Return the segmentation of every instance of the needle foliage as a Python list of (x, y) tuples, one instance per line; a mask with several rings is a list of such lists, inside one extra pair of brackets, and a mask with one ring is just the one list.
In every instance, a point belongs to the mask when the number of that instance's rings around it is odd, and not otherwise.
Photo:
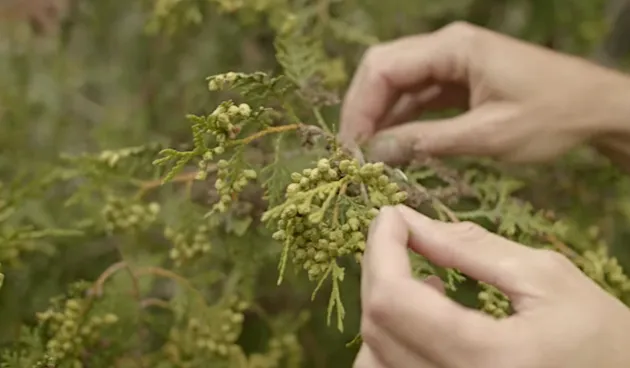
[[(615, 247), (629, 237), (622, 229), (630, 220), (630, 180), (589, 149), (579, 149), (549, 167), (514, 168), (487, 160), (420, 158), (400, 168), (365, 160), (360, 150), (349, 150), (337, 141), (339, 105), (352, 72), (366, 48), (382, 40), (416, 32), (433, 30), (455, 19), (464, 19), (572, 53), (588, 53), (607, 35), (603, 4), (597, 1), (564, 2), (560, 13), (556, 1), (504, 2), (465, 0), (434, 1), (228, 0), (82, 1), (74, 2), (58, 34), (44, 37), (33, 34), (25, 24), (5, 28), (0, 39), (0, 79), (7, 87), (0, 90), (0, 119), (4, 132), (0, 137), (0, 288), (0, 368), (154, 367), (159, 368), (216, 368), (350, 367), (358, 338), (360, 271), (369, 226), (381, 207), (404, 203), (431, 217), (451, 222), (470, 221), (530, 247), (551, 249), (566, 255), (600, 286), (619, 299), (630, 304), (630, 281), (623, 268), (627, 258)], [(458, 270), (438, 267), (419, 255), (410, 254), (416, 278), (437, 275), (445, 281), (450, 297), (501, 319), (511, 313), (510, 300), (494, 287), (469, 279)]]

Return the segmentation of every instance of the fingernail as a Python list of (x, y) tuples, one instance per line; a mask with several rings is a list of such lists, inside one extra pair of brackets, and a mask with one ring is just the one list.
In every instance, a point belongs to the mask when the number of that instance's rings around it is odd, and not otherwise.
[(410, 207), (403, 204), (398, 204), (396, 208), (405, 220), (406, 219), (412, 219), (416, 221), (420, 221), (431, 222), (436, 221), (424, 214)]
[(376, 161), (391, 162), (397, 159), (397, 151), (400, 149), (398, 140), (394, 137), (385, 135), (386, 136), (377, 137), (370, 142), (367, 148), (366, 155), (370, 161)]

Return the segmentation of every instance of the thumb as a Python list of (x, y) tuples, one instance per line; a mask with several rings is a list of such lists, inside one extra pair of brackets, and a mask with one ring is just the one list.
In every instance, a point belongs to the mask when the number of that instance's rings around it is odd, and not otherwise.
[(549, 283), (547, 278), (539, 272), (537, 267), (540, 263), (540, 252), (496, 235), (475, 224), (466, 222), (458, 223), (446, 223), (434, 220), (423, 215), (406, 206), (396, 206), (409, 226), (410, 232), (409, 247), (439, 266), (454, 268), (475, 279), (495, 286), (508, 295), (514, 303), (514, 307), (518, 309), (519, 300), (532, 295), (539, 294), (541, 289), (546, 289)]
[(368, 145), (366, 153), (370, 161), (380, 161), (394, 165), (403, 164), (413, 159), (426, 155), (435, 156), (474, 155), (493, 156), (498, 155), (506, 149), (501, 143), (501, 139), (497, 139), (501, 133), (501, 129), (495, 128), (511, 119), (513, 110), (506, 104), (485, 105), (458, 116), (439, 120), (418, 121), (392, 127), (384, 130), (375, 135)]

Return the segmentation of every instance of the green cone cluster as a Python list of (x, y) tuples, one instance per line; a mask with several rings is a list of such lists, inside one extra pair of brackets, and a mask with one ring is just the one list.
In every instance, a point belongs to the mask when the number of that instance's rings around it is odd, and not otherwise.
[(244, 73), (238, 72), (226, 72), (228, 73), (218, 74), (208, 78), (208, 87), (210, 91), (216, 91), (229, 88), (236, 82), (249, 78), (251, 78), (255, 75), (249, 75)]
[(316, 166), (291, 175), (292, 181), (286, 188), (286, 199), (284, 203), (266, 212), (263, 216), (263, 221), (274, 220), (277, 231), (273, 234), (273, 238), (284, 243), (285, 247), (291, 251), (293, 263), (307, 271), (310, 280), (317, 280), (329, 269), (332, 260), (352, 253), (359, 263), (365, 247), (367, 231), (371, 222), (378, 213), (378, 207), (399, 204), (406, 200), (406, 193), (401, 191), (396, 183), (391, 182), (384, 172), (384, 167), (382, 163), (360, 165), (357, 160), (341, 159), (320, 159)]
[(506, 296), (495, 287), (484, 283), (480, 284), (482, 290), (478, 295), (478, 299), (481, 303), (481, 310), (486, 313), (497, 318), (508, 317), (510, 310), (510, 303)]
[(606, 247), (604, 246), (597, 249), (584, 251), (583, 259), (578, 265), (587, 275), (614, 295), (618, 297), (630, 291), (630, 278), (625, 274), (623, 269), (616, 258), (610, 256)]
[[(225, 101), (218, 106), (211, 114), (206, 117), (197, 117), (189, 116), (199, 123), (193, 127), (193, 140), (197, 149), (202, 149), (203, 154), (201, 159), (198, 163), (198, 169), (196, 179), (203, 180), (207, 177), (208, 170), (216, 154), (220, 155), (226, 152), (226, 145), (230, 140), (235, 138), (241, 130), (243, 120), (249, 118), (252, 114), (252, 108), (247, 104), (243, 103), (239, 105), (235, 105), (232, 101)], [(216, 146), (213, 148), (207, 148), (205, 134), (213, 135)]]
[(107, 231), (112, 232), (121, 230), (123, 231), (128, 230), (132, 231), (144, 229), (155, 221), (160, 211), (160, 204), (153, 202), (148, 204), (136, 203), (130, 205), (129, 202), (121, 198), (110, 197), (102, 210), (102, 214), (105, 220), (105, 226)]
[(173, 246), (169, 253), (170, 259), (174, 261), (176, 267), (180, 267), (187, 262), (192, 260), (211, 251), (212, 245), (210, 241), (210, 232), (211, 228), (205, 224), (201, 224), (201, 225), (194, 227), (188, 231), (177, 231), (171, 227), (166, 227), (164, 233), (165, 237), (172, 242)]
[(236, 197), (250, 182), (258, 177), (256, 171), (249, 169), (238, 171), (230, 170), (229, 163), (225, 160), (221, 160), (217, 163), (218, 167), (217, 178), (215, 184), (215, 188), (217, 191), (219, 198), (219, 202), (216, 203), (213, 208), (221, 213), (225, 213)]
[(48, 337), (46, 345), (46, 355), (57, 362), (78, 360), (86, 349), (96, 344), (99, 340), (103, 328), (118, 323), (118, 317), (114, 314), (110, 313), (102, 315), (92, 315), (89, 318), (85, 315), (88, 301), (84, 299), (74, 298), (70, 298), (65, 301), (62, 310), (56, 310), (52, 308), (37, 314), (37, 319)]
[(201, 318), (189, 318), (184, 328), (172, 328), (169, 335), (169, 341), (164, 348), (165, 354), (173, 361), (185, 361), (187, 356), (191, 359), (200, 356), (213, 356), (219, 358), (227, 358), (235, 350), (240, 349), (237, 343), (244, 319), (244, 312), (248, 307), (248, 303), (237, 298), (232, 298), (229, 303), (216, 314), (212, 313), (209, 319)]
[[(298, 339), (294, 334), (287, 334), (283, 336), (271, 338), (268, 344), (268, 350), (264, 353), (257, 353), (253, 354), (249, 357), (248, 368), (278, 368), (282, 367), (293, 368), (297, 368), (301, 366), (302, 358), (302, 349)], [(281, 363), (286, 362), (285, 365)]]
[(206, 121), (207, 133), (211, 133), (215, 138), (218, 144), (218, 146), (214, 148), (214, 154), (222, 154), (224, 151), (224, 144), (228, 138), (232, 137), (240, 131), (238, 125), (242, 119), (245, 119), (251, 116), (252, 110), (248, 104), (244, 103), (237, 105), (230, 101), (227, 101), (222, 103), (208, 116)]

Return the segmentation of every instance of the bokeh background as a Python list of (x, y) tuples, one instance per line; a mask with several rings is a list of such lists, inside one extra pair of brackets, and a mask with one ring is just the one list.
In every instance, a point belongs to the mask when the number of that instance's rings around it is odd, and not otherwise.
[[(206, 76), (227, 71), (276, 70), (271, 30), (257, 18), (218, 12), (216, 4), (229, 1), (193, 0), (0, 0), (0, 181), (10, 181), (22, 175), (36, 177), (63, 153), (94, 152), (156, 142), (173, 145), (190, 140), (190, 128), (184, 117), (187, 113), (211, 112), (219, 101), (207, 92)], [(364, 31), (352, 36), (365, 45), (348, 50), (350, 62), (342, 66), (349, 75), (365, 47), (376, 39), (386, 40), (409, 34), (434, 30), (455, 20), (465, 20), (554, 49), (582, 56), (611, 67), (627, 70), (630, 47), (630, 2), (622, 0), (319, 0), (295, 0), (305, 6), (320, 3), (333, 6), (348, 20)], [(531, 182), (529, 197), (538, 205), (570, 213), (585, 226), (599, 224), (614, 252), (628, 269), (630, 259), (630, 185), (611, 169), (606, 161), (587, 150), (579, 150), (546, 168), (540, 176), (540, 168), (517, 172)], [(19, 264), (6, 265), (5, 259), (12, 257), (0, 242), (0, 261), (7, 276), (4, 287), (0, 291), (0, 345), (11, 342), (20, 323), (32, 320), (33, 313), (45, 308), (48, 298), (61, 292), (67, 282), (84, 278), (93, 279), (113, 260), (112, 249), (97, 242), (89, 243), (66, 240), (43, 250), (23, 255)], [(317, 334), (311, 348), (327, 356), (321, 366), (348, 366), (352, 354), (342, 347), (350, 335), (339, 337), (335, 330)], [(43, 226), (57, 224), (65, 214), (58, 209), (60, 198), (52, 197), (28, 202), (18, 210), (21, 216)], [(165, 16), (159, 9), (172, 9)], [(322, 319), (312, 323), (323, 325)]]

